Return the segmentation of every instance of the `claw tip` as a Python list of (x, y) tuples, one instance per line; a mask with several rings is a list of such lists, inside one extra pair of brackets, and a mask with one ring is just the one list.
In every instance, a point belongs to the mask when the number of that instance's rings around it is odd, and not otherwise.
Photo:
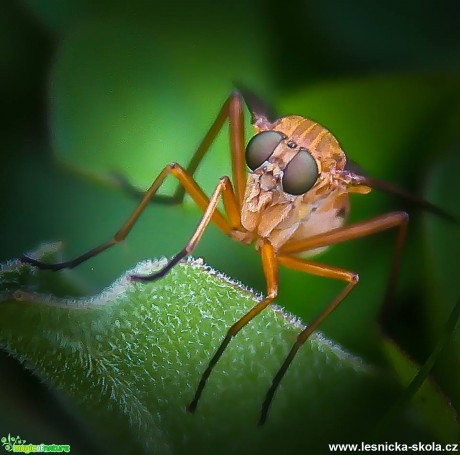
[(187, 407), (187, 411), (190, 413), (194, 414), (196, 410), (196, 404), (197, 403), (194, 402), (190, 403)]

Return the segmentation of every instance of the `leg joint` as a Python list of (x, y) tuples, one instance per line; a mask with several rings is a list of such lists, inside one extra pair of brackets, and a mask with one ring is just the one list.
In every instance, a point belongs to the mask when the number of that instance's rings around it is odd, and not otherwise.
[(230, 340), (232, 338), (237, 334), (240, 329), (239, 325), (239, 321), (237, 321), (229, 328), (225, 337), (226, 340)]
[(183, 170), (182, 166), (176, 162), (170, 162), (167, 167), (171, 169), (171, 170), (180, 169), (178, 170)]
[(125, 236), (123, 232), (120, 230), (114, 235), (113, 240), (114, 244), (117, 244), (124, 240)]
[(272, 300), (276, 299), (278, 295), (278, 289), (273, 289), (268, 292), (267, 297), (268, 298)]
[(409, 220), (409, 216), (407, 212), (401, 211), (399, 212), (397, 212), (401, 221), (403, 224), (407, 224)]
[(221, 184), (228, 185), (230, 182), (230, 178), (228, 176), (224, 176), (219, 179), (219, 184)]

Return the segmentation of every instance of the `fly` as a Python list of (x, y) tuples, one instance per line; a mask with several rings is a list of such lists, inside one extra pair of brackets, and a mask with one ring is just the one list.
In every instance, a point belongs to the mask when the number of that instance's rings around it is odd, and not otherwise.
[[(299, 333), (291, 350), (275, 376), (262, 404), (259, 425), (266, 421), (270, 404), (281, 381), (297, 352), (315, 330), (344, 300), (359, 282), (359, 275), (352, 271), (310, 260), (313, 254), (332, 245), (395, 228), (397, 234), (385, 300), (391, 299), (397, 278), (408, 221), (408, 214), (402, 211), (391, 212), (349, 225), (345, 224), (350, 208), (349, 194), (368, 194), (373, 187), (395, 193), (427, 209), (455, 222), (453, 217), (435, 206), (390, 183), (365, 176), (350, 163), (336, 138), (323, 126), (304, 117), (291, 115), (279, 118), (271, 114), (262, 101), (247, 89), (241, 88), (231, 93), (186, 168), (173, 161), (165, 167), (142, 196), (141, 201), (113, 238), (69, 261), (50, 264), (23, 255), (23, 260), (42, 269), (57, 270), (72, 268), (124, 240), (150, 201), (165, 203), (182, 203), (186, 192), (204, 213), (187, 243), (161, 270), (150, 275), (130, 275), (133, 281), (152, 281), (162, 277), (185, 257), (193, 252), (210, 222), (214, 223), (222, 233), (243, 244), (254, 244), (260, 255), (266, 283), (266, 296), (241, 318), (232, 325), (203, 373), (188, 408), (189, 412), (195, 412), (206, 383), (213, 369), (233, 337), (256, 316), (275, 300), (278, 294), (278, 267), (282, 266), (297, 271), (343, 281), (344, 288), (309, 326)], [(229, 121), (229, 138), (232, 163), (232, 178), (223, 176), (209, 198), (192, 176), (227, 120)], [(156, 195), (164, 180), (172, 174), (180, 183), (173, 196)], [(244, 135), (244, 103), (251, 113), (255, 134), (246, 146)], [(218, 208), (219, 201), (223, 202), (224, 212)], [(136, 190), (125, 182), (126, 189)]]

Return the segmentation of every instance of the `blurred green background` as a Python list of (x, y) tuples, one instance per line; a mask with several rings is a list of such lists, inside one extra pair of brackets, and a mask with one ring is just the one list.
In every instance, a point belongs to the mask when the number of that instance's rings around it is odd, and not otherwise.
[[(140, 188), (146, 188), (165, 164), (173, 160), (185, 165), (233, 86), (232, 81), (241, 81), (283, 113), (302, 114), (322, 123), (336, 135), (351, 159), (358, 162), (369, 174), (395, 182), (459, 216), (460, 33), (456, 2), (441, 1), (435, 8), (429, 2), (294, 1), (281, 5), (272, 1), (175, 3), (102, 1), (7, 0), (0, 3), (0, 87), (3, 139), (0, 170), (0, 260), (16, 257), (46, 240), (63, 240), (66, 257), (73, 257), (111, 237), (135, 206), (135, 201), (118, 190), (107, 176), (117, 170)], [(412, 214), (402, 273), (390, 323), (386, 328), (411, 357), (422, 362), (430, 352), (453, 304), (460, 295), (458, 260), (460, 240), (458, 227), (407, 205), (396, 197), (374, 193), (352, 199), (352, 221), (393, 210), (406, 209)], [(380, 362), (377, 316), (384, 290), (394, 236), (391, 232), (332, 248), (319, 259), (360, 273), (362, 283), (321, 329), (326, 335), (373, 362)], [(184, 207), (151, 206), (125, 243), (78, 267), (86, 293), (97, 292), (141, 259), (172, 255), (182, 247), (198, 221), (199, 212), (188, 200)], [(57, 405), (49, 407), (50, 393), (10, 358), (0, 356), (0, 431), (24, 433), (27, 424), (30, 441), (58, 431), (85, 453), (92, 451), (91, 441), (76, 438), (71, 415)], [(210, 227), (195, 253), (215, 268), (263, 293), (265, 288), (259, 257), (252, 249), (235, 244)], [(318, 313), (343, 284), (282, 270), (279, 303), (307, 322)], [(458, 409), (460, 405), (460, 338), (457, 334), (435, 371), (436, 380)], [(228, 147), (224, 131), (196, 175), (208, 194), (221, 176), (229, 173)], [(171, 180), (163, 190), (170, 193), (176, 185)]]

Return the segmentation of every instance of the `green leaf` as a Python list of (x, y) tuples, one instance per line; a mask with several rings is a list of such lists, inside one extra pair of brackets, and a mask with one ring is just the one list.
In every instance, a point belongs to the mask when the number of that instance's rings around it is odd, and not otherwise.
[[(74, 288), (72, 275), (38, 270), (14, 260), (1, 267), (2, 289), (0, 308), (0, 345), (19, 360), (51, 388), (57, 390), (76, 413), (89, 421), (100, 437), (106, 437), (114, 447), (128, 447), (137, 453), (214, 453), (217, 446), (220, 453), (293, 453), (308, 447), (317, 453), (328, 453), (327, 443), (364, 440), (397, 395), (397, 389), (385, 373), (372, 367), (317, 333), (299, 352), (275, 396), (266, 425), (260, 429), (256, 424), (264, 395), (302, 326), (299, 321), (273, 306), (249, 323), (230, 344), (209, 380), (195, 415), (185, 412), (200, 376), (229, 326), (259, 300), (253, 293), (196, 260), (190, 260), (174, 268), (165, 278), (149, 284), (131, 282), (127, 273), (98, 295), (87, 297), (59, 297), (49, 294), (43, 285), (51, 274), (61, 282), (61, 290)], [(385, 429), (384, 437), (400, 441), (431, 440), (432, 434), (414, 420), (413, 410), (406, 410)], [(135, 273), (148, 273), (161, 267), (166, 260), (142, 262), (135, 268)]]

